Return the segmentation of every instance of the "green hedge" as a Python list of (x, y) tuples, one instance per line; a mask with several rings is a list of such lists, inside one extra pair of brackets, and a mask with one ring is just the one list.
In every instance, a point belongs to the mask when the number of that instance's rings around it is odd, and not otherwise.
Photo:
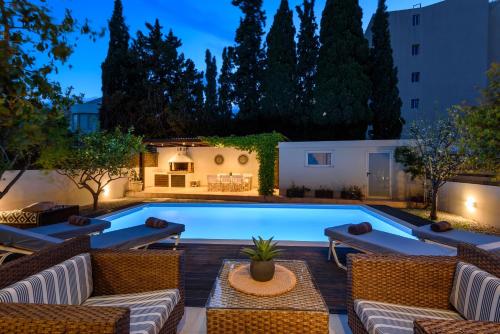
[(286, 140), (286, 137), (279, 133), (273, 132), (253, 135), (241, 136), (219, 137), (204, 137), (203, 140), (212, 146), (221, 147), (231, 147), (250, 152), (256, 152), (258, 163), (259, 161), (259, 171), (258, 175), (259, 183), (259, 195), (272, 195), (274, 188), (274, 172), (275, 162), (278, 157), (277, 147), (279, 142)]

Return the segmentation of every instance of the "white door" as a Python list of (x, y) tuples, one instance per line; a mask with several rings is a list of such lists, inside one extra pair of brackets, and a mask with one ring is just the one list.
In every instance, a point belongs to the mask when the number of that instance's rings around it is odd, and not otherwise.
[(391, 154), (388, 152), (380, 152), (374, 153), (370, 152), (368, 155), (368, 197), (381, 198), (391, 198), (391, 182), (390, 178), (391, 172), (390, 168), (391, 164)]

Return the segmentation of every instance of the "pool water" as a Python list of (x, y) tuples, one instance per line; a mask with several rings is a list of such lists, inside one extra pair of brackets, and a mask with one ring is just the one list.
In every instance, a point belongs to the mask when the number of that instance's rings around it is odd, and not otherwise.
[(115, 213), (99, 217), (111, 221), (110, 231), (143, 224), (148, 217), (155, 217), (186, 225), (182, 238), (197, 239), (225, 239), (248, 240), (253, 236), (272, 237), (276, 240), (292, 241), (325, 242), (324, 229), (330, 227), (351, 223), (370, 222), (374, 229), (413, 239), (410, 229), (387, 218), (363, 206), (351, 205), (299, 205), (287, 204), (283, 205), (271, 204), (228, 204), (184, 203), (154, 203), (141, 205)]

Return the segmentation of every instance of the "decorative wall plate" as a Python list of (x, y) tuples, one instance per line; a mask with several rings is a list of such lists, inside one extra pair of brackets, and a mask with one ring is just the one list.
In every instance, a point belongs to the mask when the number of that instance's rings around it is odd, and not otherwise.
[(242, 165), (244, 165), (248, 163), (249, 159), (248, 155), (244, 154), (243, 154), (238, 157), (238, 162)]
[(217, 165), (219, 165), (223, 164), (224, 160), (224, 157), (221, 155), (219, 154), (215, 156), (214, 161)]

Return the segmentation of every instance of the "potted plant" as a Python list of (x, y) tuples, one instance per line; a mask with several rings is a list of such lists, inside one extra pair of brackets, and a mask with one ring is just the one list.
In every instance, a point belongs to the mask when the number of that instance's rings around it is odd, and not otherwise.
[(344, 186), (341, 191), (341, 198), (343, 199), (358, 200), (362, 201), (363, 199), (363, 193), (360, 187), (355, 185), (350, 185), (352, 186), (346, 187)]
[(293, 182), (291, 186), (291, 187), (287, 189), (286, 194), (287, 197), (292, 198), (303, 198), (310, 189), (304, 186), (296, 186)]
[(332, 189), (324, 188), (320, 187), (320, 189), (316, 189), (315, 192), (315, 197), (318, 198), (327, 198), (329, 199), (334, 198), (334, 192)]
[(143, 182), (141, 178), (139, 176), (137, 172), (133, 169), (130, 171), (129, 178), (129, 190), (131, 191), (138, 192), (142, 191), (143, 187)]
[(277, 248), (277, 242), (272, 243), (273, 237), (265, 241), (260, 235), (257, 239), (253, 237), (252, 238), (255, 248), (245, 248), (241, 251), (251, 259), (250, 269), (250, 273), (253, 279), (257, 281), (263, 282), (271, 280), (273, 278), (275, 270), (275, 265), (273, 259), (283, 251)]

